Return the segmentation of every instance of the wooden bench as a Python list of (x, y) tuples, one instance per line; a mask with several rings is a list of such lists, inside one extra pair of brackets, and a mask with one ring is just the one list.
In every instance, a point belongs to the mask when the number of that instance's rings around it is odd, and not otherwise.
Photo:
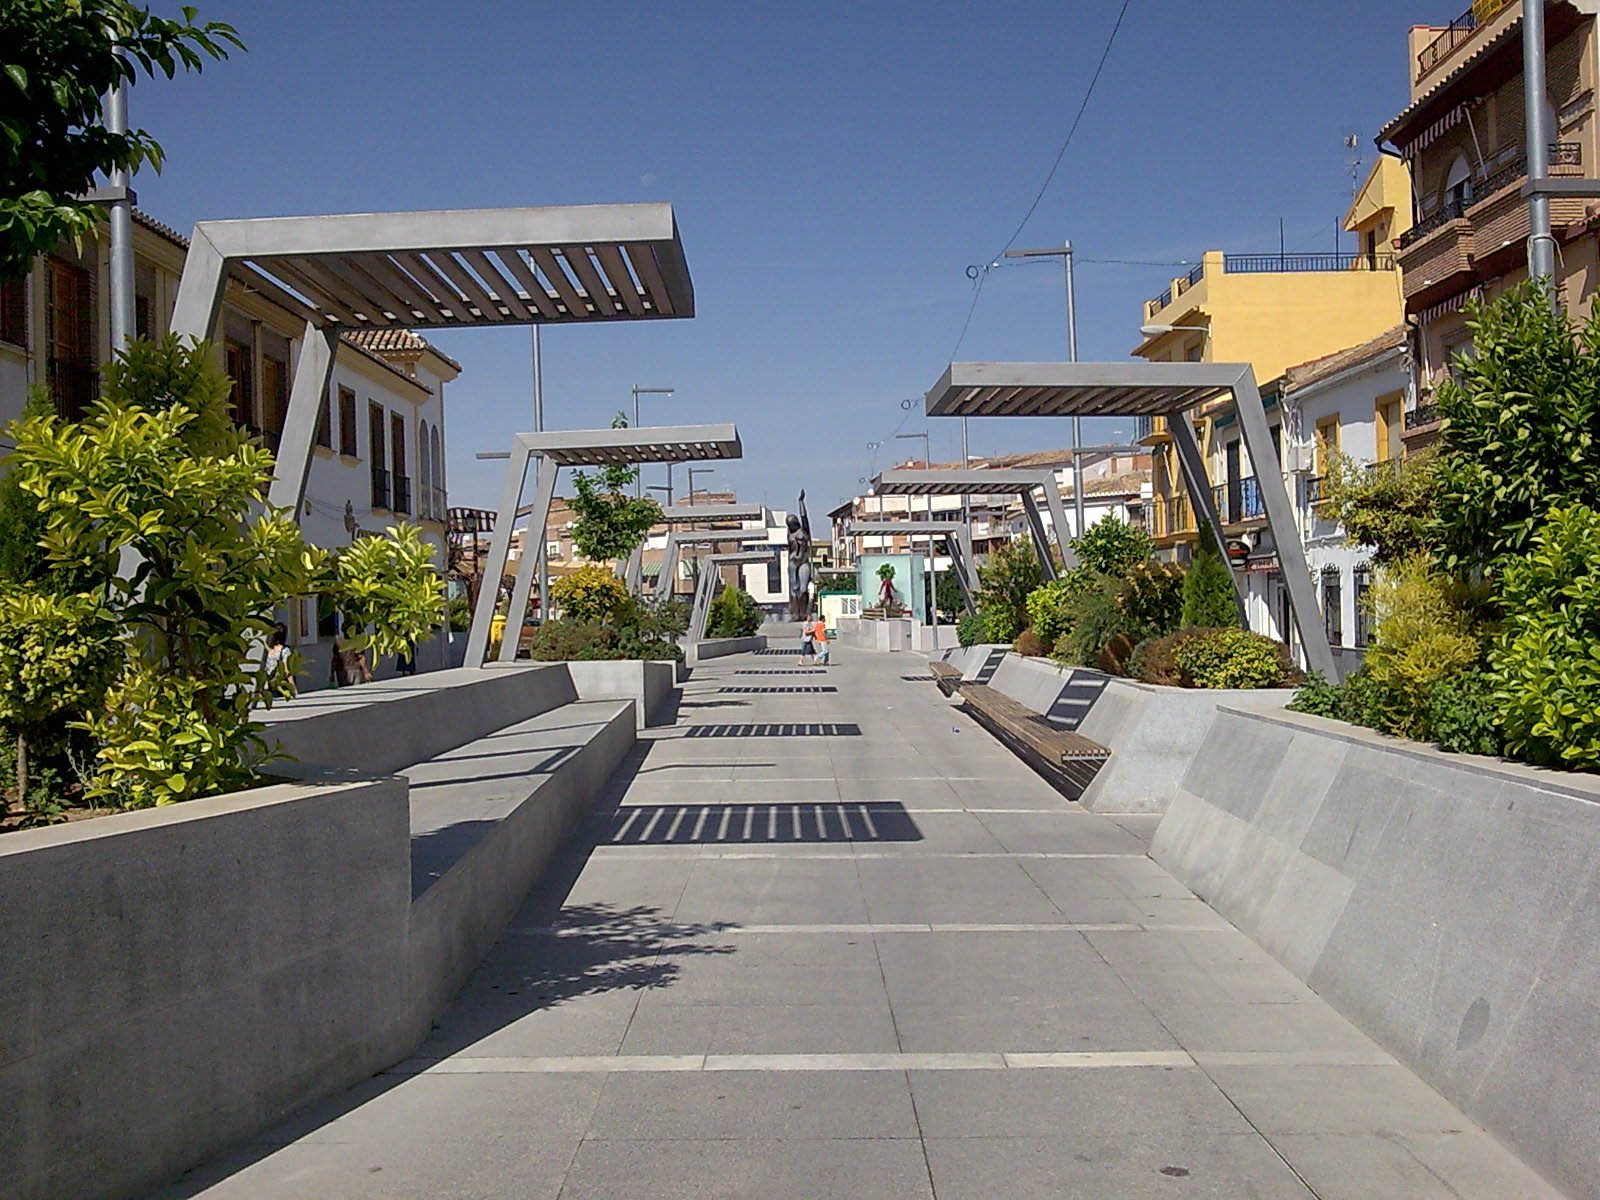
[(1068, 798), (1078, 799), (1101, 766), (1112, 754), (1108, 748), (1077, 733), (1057, 728), (1044, 718), (1003, 693), (983, 684), (962, 683), (960, 691), (964, 706), (974, 717)]
[(946, 696), (952, 696), (960, 685), (962, 678), (962, 672), (946, 663), (939, 661), (935, 661), (930, 664), (930, 672), (940, 691)]

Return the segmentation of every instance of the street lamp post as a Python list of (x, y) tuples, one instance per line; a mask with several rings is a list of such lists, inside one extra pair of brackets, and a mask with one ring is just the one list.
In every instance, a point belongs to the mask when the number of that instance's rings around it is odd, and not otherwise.
[[(636, 429), (640, 427), (641, 420), (639, 399), (641, 395), (673, 395), (676, 389), (669, 387), (645, 387), (636, 385), (631, 389), (633, 405), (633, 424)], [(671, 505), (672, 465), (669, 461), (666, 465), (667, 473), (666, 491), (669, 505)], [(641, 479), (635, 478), (636, 497), (642, 496)]]
[[(934, 632), (934, 649), (938, 649), (938, 622), (935, 551), (934, 536), (930, 531), (928, 538), (929, 585), (931, 596), (930, 610), (931, 622)], [(902, 440), (922, 440), (924, 447), (924, 467), (931, 470), (931, 454), (928, 431), (896, 434), (896, 438)], [(933, 519), (931, 491), (925, 497), (927, 518), (930, 523)], [(908, 520), (910, 515), (908, 501)]]
[[(1075, 307), (1074, 254), (1072, 243), (1068, 239), (1060, 249), (1050, 248), (1005, 251), (1005, 258), (1029, 258), (1062, 257), (1064, 265), (1064, 271), (1069, 362), (1078, 362)], [(1072, 417), (1074, 502), (1074, 511), (1077, 536), (1083, 536), (1085, 520), (1081, 448), (1081, 420), (1077, 415)]]

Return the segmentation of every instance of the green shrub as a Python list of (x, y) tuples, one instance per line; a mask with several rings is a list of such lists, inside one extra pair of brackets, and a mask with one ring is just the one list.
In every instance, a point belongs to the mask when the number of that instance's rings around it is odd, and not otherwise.
[(657, 603), (648, 603), (638, 598), (629, 597), (626, 603), (613, 612), (610, 624), (616, 634), (615, 657), (628, 660), (683, 660), (683, 651), (677, 640), (686, 631), (689, 617), (688, 607), (684, 602), (670, 599)]
[(1121, 578), (1137, 565), (1149, 559), (1152, 552), (1151, 542), (1144, 530), (1108, 514), (1088, 527), (1082, 535), (1072, 540), (1071, 545), (1082, 567), (1090, 572)]
[(1129, 568), (1124, 576), (1120, 600), (1130, 638), (1136, 642), (1168, 633), (1178, 628), (1182, 622), (1184, 572), (1176, 564), (1142, 561)]
[(957, 624), (957, 635), (959, 643), (962, 647), (968, 647), (982, 642), (986, 634), (986, 623), (984, 617), (979, 613), (968, 611), (962, 615)]
[(1132, 677), (1143, 682), (1167, 686), (1193, 686), (1178, 665), (1174, 656), (1177, 647), (1189, 640), (1207, 634), (1208, 630), (1196, 628), (1182, 628), (1171, 633), (1144, 640), (1136, 646), (1130, 659), (1128, 670)]
[(1067, 629), (1057, 640), (1054, 647), (1055, 656), (1065, 662), (1075, 665), (1099, 667), (1102, 652), (1115, 636), (1127, 633), (1127, 624), (1120, 602), (1122, 581), (1105, 576), (1093, 576), (1070, 600), (1067, 606)]
[(530, 658), (536, 661), (579, 661), (616, 658), (617, 631), (597, 621), (579, 621), (568, 617), (542, 623), (534, 630), (529, 642)]
[(1414, 710), (1411, 699), (1399, 684), (1375, 675), (1367, 669), (1361, 669), (1348, 676), (1339, 687), (1340, 709), (1338, 717), (1346, 722), (1387, 733), (1403, 727)]
[(1208, 529), (1202, 524), (1199, 536), (1200, 546), (1183, 580), (1181, 626), (1199, 628), (1226, 628), (1239, 626), (1235, 588), (1230, 569), (1224, 562)]
[(1446, 751), (1487, 755), (1502, 754), (1504, 740), (1495, 703), (1493, 678), (1481, 669), (1470, 669), (1458, 674), (1440, 679), (1430, 688), (1427, 697), (1427, 723), (1434, 740)]
[(1583, 505), (1552, 509), (1524, 555), (1507, 561), (1499, 588), (1505, 611), (1504, 625), (1491, 653), (1496, 701), (1501, 708), (1507, 746), (1515, 753), (1537, 763), (1589, 769), (1600, 766), (1600, 512)]
[(1434, 683), (1477, 664), (1482, 654), (1481, 644), (1468, 616), (1454, 603), (1450, 581), (1433, 570), (1428, 560), (1419, 555), (1380, 569), (1374, 582), (1371, 599), (1375, 634), (1366, 654), (1364, 672), (1383, 685), (1388, 724), (1373, 727), (1412, 739), (1429, 740), (1427, 696)]
[(722, 591), (711, 604), (708, 617), (707, 636), (713, 638), (736, 638), (752, 636), (759, 628), (762, 620), (759, 608), (749, 593), (736, 586), (728, 586)]
[(1289, 710), (1334, 719), (1343, 719), (1343, 701), (1340, 685), (1332, 683), (1319, 671), (1311, 671), (1297, 689), (1291, 702), (1286, 706)]
[(984, 616), (987, 640), (996, 643), (1011, 643), (1029, 623), (1028, 597), (1042, 582), (1041, 568), (1031, 542), (1024, 538), (1009, 543), (993, 553), (980, 571), (979, 607)]
[(1013, 646), (1013, 651), (1024, 656), (1037, 657), (1047, 656), (1050, 652), (1050, 646), (1042, 640), (1038, 634), (1032, 629), (1025, 629), (1017, 637)]
[(1291, 677), (1293, 670), (1285, 645), (1264, 636), (1242, 629), (1214, 629), (1180, 642), (1173, 650), (1173, 658), (1180, 672), (1192, 681), (1192, 686), (1210, 689), (1243, 689), (1281, 686)]
[(1026, 601), (1028, 624), (1044, 643), (1052, 646), (1072, 627), (1074, 601), (1095, 585), (1096, 577), (1091, 571), (1081, 567), (1066, 572), (1056, 581), (1043, 583), (1028, 594)]
[(1377, 471), (1340, 453), (1336, 448), (1326, 447), (1328, 464), (1322, 492), (1330, 515), (1343, 527), (1348, 545), (1371, 547), (1370, 562), (1379, 566), (1399, 562), (1418, 554), (1431, 554), (1436, 547), (1437, 528), (1435, 511), (1438, 488), (1438, 457), (1432, 452), (1409, 454), (1400, 459), (1390, 459)]
[(551, 598), (554, 605), (560, 609), (563, 619), (582, 623), (604, 621), (629, 600), (627, 589), (611, 568), (591, 562), (551, 582)]

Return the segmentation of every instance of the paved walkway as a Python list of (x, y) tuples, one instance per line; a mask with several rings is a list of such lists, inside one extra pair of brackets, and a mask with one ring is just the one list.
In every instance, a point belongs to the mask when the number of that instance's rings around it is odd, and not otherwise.
[(829, 671), (800, 671), (786, 655), (741, 656), (704, 665), (687, 688), (678, 724), (644, 742), (551, 877), (529, 902), (414, 1060), (290, 1121), (234, 1157), (197, 1172), (165, 1196), (370, 1198), (975, 1197), (1536, 1198), (1554, 1193), (1146, 857), (1137, 822), (1121, 825), (1069, 805), (937, 694), (919, 657), (845, 652)]

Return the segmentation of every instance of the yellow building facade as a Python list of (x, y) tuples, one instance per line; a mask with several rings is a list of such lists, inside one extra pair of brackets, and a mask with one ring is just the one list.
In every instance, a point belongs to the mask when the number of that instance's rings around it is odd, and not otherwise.
[[(1350, 252), (1241, 254), (1209, 251), (1188, 275), (1171, 280), (1166, 290), (1142, 306), (1142, 340), (1132, 354), (1156, 362), (1206, 361), (1250, 363), (1264, 393), (1288, 368), (1370, 340), (1401, 323), (1404, 307), (1401, 279), (1389, 244), (1409, 227), (1411, 210), (1409, 176), (1397, 159), (1384, 155), (1372, 168), (1345, 217), (1343, 228), (1354, 236), (1358, 249)], [(1184, 558), (1195, 534), (1195, 514), (1182, 482), (1176, 454), (1163, 419), (1154, 417), (1141, 425), (1141, 441), (1153, 449), (1151, 533), (1167, 557)], [(1213, 423), (1232, 402), (1220, 400), (1191, 411), (1209, 471), (1214, 460)]]

